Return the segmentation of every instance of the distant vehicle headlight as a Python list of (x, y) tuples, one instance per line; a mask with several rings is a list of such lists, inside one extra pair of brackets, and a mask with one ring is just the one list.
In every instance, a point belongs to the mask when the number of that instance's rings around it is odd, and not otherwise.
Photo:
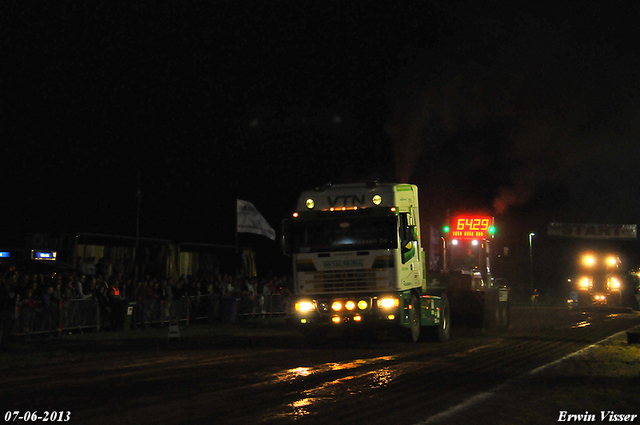
[(582, 289), (587, 289), (590, 287), (591, 281), (588, 277), (583, 277), (585, 278), (580, 279), (579, 283), (579, 287)]
[(612, 289), (620, 289), (621, 287), (621, 283), (617, 278), (613, 277), (609, 279), (609, 284)]

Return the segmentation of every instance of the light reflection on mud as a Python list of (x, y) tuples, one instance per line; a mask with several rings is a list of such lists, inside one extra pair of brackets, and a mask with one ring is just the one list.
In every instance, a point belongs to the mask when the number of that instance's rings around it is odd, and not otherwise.
[[(358, 394), (368, 390), (385, 387), (391, 383), (398, 373), (388, 367), (384, 367), (379, 369), (362, 371), (362, 373), (356, 373), (321, 383), (314, 387), (306, 390), (300, 394), (300, 398), (288, 404), (286, 411), (276, 415), (280, 417), (288, 417), (297, 419), (311, 414), (310, 407), (316, 406), (322, 403), (330, 402), (344, 395)], [(282, 383), (304, 378), (326, 372), (350, 370), (369, 365), (374, 365), (394, 360), (396, 356), (384, 356), (368, 359), (360, 359), (348, 362), (330, 363), (313, 367), (300, 367), (287, 370), (274, 376), (274, 381)]]
[(295, 418), (306, 416), (310, 413), (305, 407), (312, 404), (314, 400), (310, 398), (304, 398), (288, 405), (293, 408), (293, 409), (290, 415)]
[(392, 381), (395, 376), (394, 372), (393, 372), (388, 368), (384, 368), (374, 372), (372, 386), (379, 387), (383, 387), (387, 385)]
[(299, 378), (330, 371), (337, 371), (357, 368), (369, 364), (375, 364), (390, 361), (396, 358), (393, 356), (383, 356), (369, 359), (360, 359), (348, 362), (334, 363), (325, 363), (327, 364), (311, 367), (299, 367), (287, 370), (283, 372), (274, 375), (273, 380), (277, 382), (288, 382)]
[(582, 321), (572, 326), (572, 328), (581, 328), (586, 327), (591, 325), (591, 323), (587, 321)]

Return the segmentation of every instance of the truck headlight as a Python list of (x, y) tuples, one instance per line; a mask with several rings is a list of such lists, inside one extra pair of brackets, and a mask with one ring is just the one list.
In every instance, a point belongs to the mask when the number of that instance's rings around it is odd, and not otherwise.
[(381, 298), (377, 300), (377, 306), (380, 308), (390, 308), (399, 307), (399, 299), (397, 298), (387, 297), (385, 298)]
[(302, 313), (311, 311), (315, 310), (315, 305), (313, 302), (309, 301), (299, 301), (295, 303), (295, 310)]

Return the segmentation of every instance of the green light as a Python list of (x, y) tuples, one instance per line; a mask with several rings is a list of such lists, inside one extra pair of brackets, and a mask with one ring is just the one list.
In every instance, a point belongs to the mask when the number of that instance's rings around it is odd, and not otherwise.
[(496, 230), (494, 226), (490, 226), (488, 230), (490, 234), (494, 234)]
[(445, 233), (448, 233), (450, 231), (450, 227), (448, 226), (444, 226), (444, 228), (443, 229)]

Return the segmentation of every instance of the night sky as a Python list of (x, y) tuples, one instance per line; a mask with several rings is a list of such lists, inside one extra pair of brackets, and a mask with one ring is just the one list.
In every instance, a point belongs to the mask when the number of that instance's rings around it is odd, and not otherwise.
[(2, 84), (0, 134), (2, 141), (4, 199), (0, 234), (4, 240), (21, 240), (26, 232), (81, 232), (135, 235), (138, 172), (142, 197), (141, 236), (207, 243), (233, 243), (234, 198), (252, 201), (274, 227), (289, 214), (299, 191), (322, 184), (372, 180), (410, 182), (420, 185), (423, 219), (440, 226), (449, 212), (479, 210), (494, 214), (506, 244), (525, 248), (529, 231), (543, 232), (548, 221), (599, 223), (640, 223), (640, 174), (637, 164), (640, 129), (640, 4), (625, 1), (504, 3), (491, 5), (470, 1), (221, 1), (33, 2), (21, 0), (1, 2)]

